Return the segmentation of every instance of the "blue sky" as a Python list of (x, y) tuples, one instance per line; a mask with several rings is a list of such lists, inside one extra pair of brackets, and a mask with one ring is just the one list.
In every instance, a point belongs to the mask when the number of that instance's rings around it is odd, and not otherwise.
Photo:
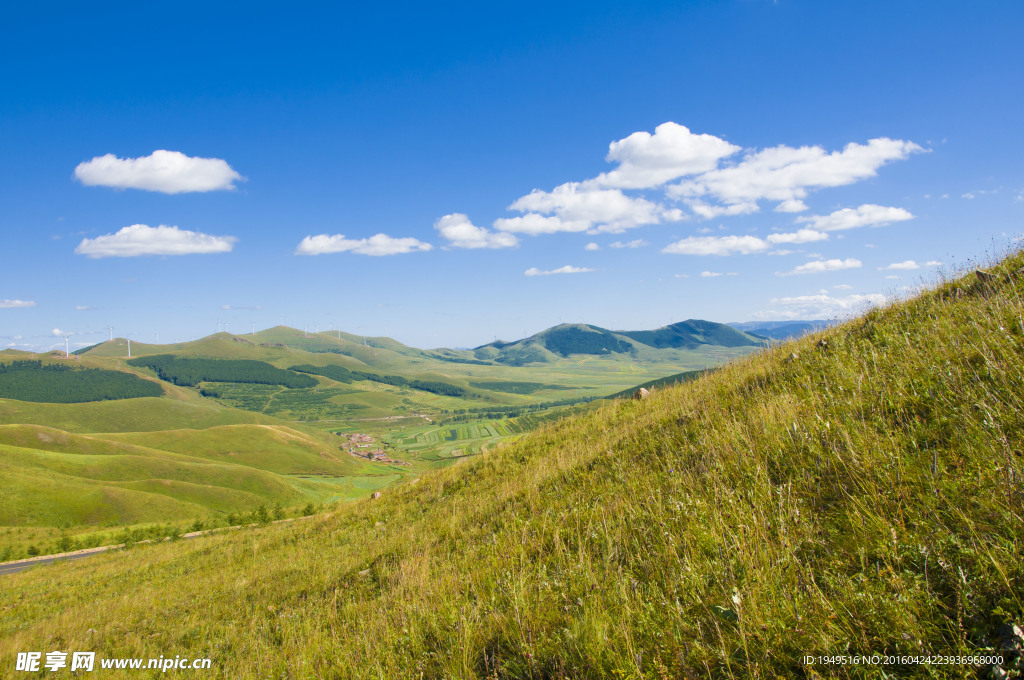
[(339, 9), (332, 3), (57, 3), (6, 7), (0, 27), (0, 244), (0, 346), (36, 349), (91, 344), (113, 334), (146, 342), (187, 340), (214, 332), (222, 320), (233, 333), (285, 324), (390, 336), (417, 347), (468, 346), (530, 334), (563, 321), (639, 330), (694, 317), (719, 321), (829, 317), (848, 314), (1016, 243), (1024, 213), (1024, 136), (1021, 132), (1024, 8), (1020, 2), (821, 3), (807, 0), (658, 3), (446, 3), (428, 6), (389, 4)]

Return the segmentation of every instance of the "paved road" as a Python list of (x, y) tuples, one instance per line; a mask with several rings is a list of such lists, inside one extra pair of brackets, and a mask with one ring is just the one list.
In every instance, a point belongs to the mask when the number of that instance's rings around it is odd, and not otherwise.
[(3, 564), (0, 564), (0, 575), (14, 573), (39, 565), (48, 564), (57, 561), (78, 559), (92, 556), (100, 553), (96, 552), (90, 552), (88, 553), (60, 555)]

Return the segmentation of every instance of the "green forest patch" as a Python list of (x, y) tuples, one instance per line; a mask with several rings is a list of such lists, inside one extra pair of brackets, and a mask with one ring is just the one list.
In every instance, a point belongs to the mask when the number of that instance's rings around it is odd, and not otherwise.
[(0, 398), (42, 403), (76, 403), (162, 396), (163, 390), (159, 384), (125, 372), (105, 369), (73, 367), (61, 364), (44, 364), (36, 359), (0, 364)]

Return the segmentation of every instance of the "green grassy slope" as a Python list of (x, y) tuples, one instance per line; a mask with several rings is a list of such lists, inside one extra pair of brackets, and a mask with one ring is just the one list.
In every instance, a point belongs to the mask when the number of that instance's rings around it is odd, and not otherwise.
[(229, 409), (211, 402), (190, 402), (159, 398), (142, 398), (109, 402), (92, 402), (77, 404), (56, 404), (34, 403), (0, 399), (0, 424), (37, 424), (73, 432), (129, 432), (189, 428), (198, 429), (220, 425), (246, 423), (272, 423), (277, 421), (258, 414)]
[(380, 478), (396, 471), (356, 459), (338, 450), (341, 439), (320, 433), (313, 435), (279, 424), (232, 424), (200, 429), (178, 429), (143, 432), (78, 434), (47, 426), (0, 424), (0, 468), (3, 472), (4, 492), (0, 498), (0, 527), (90, 527), (173, 521), (251, 510), (261, 504), (291, 506), (356, 495), (351, 480), (362, 475)]
[(282, 426), (256, 425), (229, 425), (200, 430), (172, 430), (148, 433), (106, 434), (105, 439), (127, 442), (212, 460), (230, 460), (233, 464), (253, 467), (283, 474), (313, 474), (342, 475), (357, 474), (364, 467), (350, 456), (340, 453), (336, 446), (342, 443), (340, 439), (332, 446), (296, 430)]
[[(553, 425), (505, 447), (313, 521), (149, 547), (0, 578), (0, 658), (11, 665), (17, 650), (94, 649), (101, 656), (209, 656), (225, 677), (421, 677), (612, 678), (875, 676), (879, 668), (802, 666), (804, 654), (991, 654), (1004, 624), (1024, 622), (1024, 521), (1021, 488), (1024, 410), (1024, 256), (1017, 255), (998, 266), (999, 284), (980, 283), (973, 274), (928, 294), (792, 344), (764, 352), (642, 401), (621, 401)], [(886, 667), (888, 676), (974, 677), (972, 665)]]
[[(293, 476), (299, 474), (337, 477), (372, 472), (353, 458), (330, 453), (327, 447), (302, 434), (281, 432), (260, 426), (239, 426), (187, 433), (199, 443), (195, 452), (182, 445), (183, 432), (137, 434), (138, 442), (111, 441), (101, 436), (74, 435), (49, 428), (0, 427), (0, 463), (5, 481), (5, 492), (0, 502), (0, 526), (61, 526), (129, 524), (151, 521), (172, 521), (220, 513), (250, 510), (261, 503), (291, 505), (318, 502), (334, 494), (330, 489)], [(296, 441), (290, 444), (279, 440), (287, 437)], [(180, 447), (182, 454), (170, 451)]]

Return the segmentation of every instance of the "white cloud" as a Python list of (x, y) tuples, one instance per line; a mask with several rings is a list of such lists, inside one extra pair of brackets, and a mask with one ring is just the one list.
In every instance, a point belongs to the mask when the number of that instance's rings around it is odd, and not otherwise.
[(586, 273), (595, 271), (594, 269), (582, 267), (576, 267), (568, 265), (552, 270), (540, 270), (536, 267), (532, 267), (523, 273), (527, 276), (541, 276), (559, 274), (569, 274)]
[(63, 331), (58, 328), (54, 328), (50, 331), (52, 335), (57, 337), (66, 336), (70, 336), (74, 334), (72, 333)]
[(674, 278), (685, 279), (689, 278), (689, 274), (673, 274)]
[(839, 290), (850, 290), (854, 287), (853, 286), (848, 284), (837, 284), (839, 285), (834, 285), (833, 288)]
[(591, 242), (587, 244), (586, 244), (584, 248), (584, 250), (591, 251), (595, 251), (600, 250), (600, 246), (596, 243), (595, 242)]
[(380, 256), (429, 251), (433, 246), (411, 237), (396, 238), (380, 233), (371, 237), (362, 239), (347, 239), (343, 234), (331, 235), (323, 234), (305, 237), (295, 249), (295, 255), (313, 255), (346, 252), (350, 252), (363, 255)]
[(587, 181), (587, 184), (600, 187), (627, 189), (639, 189), (655, 187), (683, 176), (713, 170), (721, 159), (737, 153), (741, 148), (714, 136), (707, 134), (693, 134), (687, 127), (671, 122), (666, 122), (656, 127), (653, 135), (645, 131), (635, 132), (627, 137), (611, 143), (606, 161), (619, 163), (618, 168)]
[(0, 309), (15, 308), (26, 308), (33, 307), (37, 304), (33, 301), (28, 301), (17, 299), (0, 299)]
[(74, 310), (81, 311), (89, 311), (95, 308), (92, 307), (87, 305), (76, 305)]
[(913, 260), (906, 260), (906, 261), (889, 264), (888, 266), (877, 268), (880, 270), (915, 270), (921, 267)]
[(768, 242), (774, 244), (786, 243), (793, 244), (798, 244), (814, 242), (828, 239), (828, 234), (811, 229), (804, 228), (792, 233), (777, 233), (771, 234), (766, 237)]
[(518, 238), (509, 233), (496, 233), (472, 224), (467, 215), (460, 213), (453, 213), (441, 217), (435, 222), (434, 227), (444, 239), (448, 240), (452, 247), (470, 249), (477, 249), (486, 248), (493, 249), (519, 246)]
[(617, 241), (610, 244), (609, 247), (619, 249), (627, 248), (632, 249), (638, 248), (650, 245), (648, 242), (642, 239), (639, 239), (631, 241), (625, 243)]
[(235, 189), (234, 182), (244, 180), (225, 160), (213, 158), (190, 157), (178, 151), (157, 150), (148, 156), (136, 158), (118, 158), (112, 154), (96, 157), (77, 166), (74, 172), (74, 177), (87, 186), (106, 186), (121, 189), (132, 188), (171, 194)]
[(901, 277), (897, 275), (886, 275), (884, 278), (888, 279), (899, 280)]
[(526, 213), (523, 217), (497, 219), (493, 224), (498, 231), (534, 234), (562, 232), (619, 233), (627, 229), (667, 221), (677, 221), (685, 217), (680, 209), (670, 209), (642, 198), (629, 197), (617, 189), (589, 189), (579, 182), (568, 182), (557, 187), (550, 192), (535, 190), (511, 204), (508, 209)]
[(808, 274), (857, 268), (862, 267), (862, 261), (852, 258), (848, 258), (844, 260), (836, 259), (813, 261), (798, 266), (789, 272), (783, 273), (777, 273), (777, 275), (785, 275)]
[(529, 213), (524, 215), (511, 218), (499, 218), (492, 224), (496, 229), (506, 232), (524, 233), (529, 235), (548, 234), (566, 231), (583, 231), (587, 227), (577, 228), (571, 228), (563, 223), (560, 218), (552, 216), (547, 217), (534, 213)]
[(986, 195), (990, 195), (997, 194), (1001, 191), (1002, 187), (990, 190), (979, 190), (967, 192), (961, 195), (962, 198), (967, 199), (973, 199), (979, 196)]
[(666, 253), (690, 255), (715, 255), (724, 256), (735, 252), (746, 254), (764, 251), (769, 248), (768, 243), (761, 239), (753, 236), (736, 236), (732, 235), (720, 237), (707, 236), (699, 237), (687, 237), (665, 247), (661, 252)]
[(75, 253), (93, 258), (116, 257), (130, 257), (152, 255), (176, 255), (222, 253), (231, 251), (237, 239), (233, 237), (214, 236), (182, 229), (176, 226), (161, 225), (154, 227), (142, 224), (135, 224), (121, 229), (113, 234), (109, 234), (90, 239), (86, 238), (76, 247)]
[(820, 146), (808, 146), (797, 148), (782, 145), (749, 153), (737, 164), (714, 169), (669, 187), (670, 195), (691, 200), (706, 196), (714, 199), (726, 206), (745, 205), (747, 210), (759, 200), (778, 201), (782, 211), (798, 211), (810, 190), (847, 185), (876, 175), (878, 168), (890, 161), (903, 159), (924, 149), (911, 142), (881, 138), (869, 140), (866, 145), (850, 143), (843, 150), (828, 153)]
[(706, 278), (710, 278), (719, 277), (723, 275), (721, 272), (703, 271), (700, 273), (700, 277)]
[(777, 298), (770, 301), (777, 308), (762, 311), (752, 315), (758, 318), (790, 319), (807, 318), (826, 318), (840, 315), (846, 313), (859, 311), (867, 307), (883, 305), (889, 300), (884, 294), (856, 294), (843, 297), (833, 297), (824, 292), (814, 295)]
[(791, 200), (786, 200), (778, 204), (774, 209), (776, 212), (791, 213), (803, 212), (809, 209), (807, 205), (803, 201), (796, 199), (789, 199)]
[(759, 209), (756, 202), (746, 202), (738, 203), (726, 206), (719, 206), (711, 205), (699, 200), (693, 199), (688, 199), (687, 204), (695, 214), (702, 218), (709, 219), (724, 216), (732, 216), (757, 213)]
[(940, 261), (931, 260), (933, 261), (927, 261), (924, 266), (943, 266), (943, 263)]
[(855, 208), (845, 208), (823, 216), (813, 216), (796, 218), (798, 223), (809, 223), (812, 228), (821, 231), (835, 231), (868, 226), (877, 227), (886, 225), (891, 223), (913, 219), (914, 215), (902, 208), (888, 207), (871, 204), (865, 204)]

